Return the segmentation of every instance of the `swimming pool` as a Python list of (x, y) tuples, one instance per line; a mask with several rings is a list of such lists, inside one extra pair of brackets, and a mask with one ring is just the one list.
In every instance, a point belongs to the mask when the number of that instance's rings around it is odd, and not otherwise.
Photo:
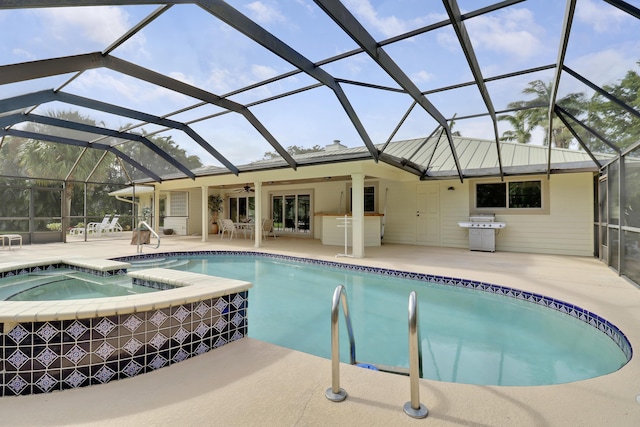
[[(241, 253), (217, 253), (207, 256), (177, 254), (160, 262), (168, 269), (178, 258), (182, 264), (172, 267), (181, 270), (250, 281), (255, 285), (249, 292), (248, 319), (248, 336), (322, 357), (330, 358), (330, 308), (333, 291), (338, 284), (344, 284), (347, 290), (359, 361), (408, 368), (407, 337), (407, 301), (410, 290), (417, 290), (422, 340), (424, 378), (461, 383), (493, 385), (541, 385), (571, 382), (611, 373), (625, 365), (632, 355), (631, 347), (622, 333), (607, 321), (578, 307), (535, 294), (479, 282), (324, 262), (273, 255)], [(342, 361), (348, 362), (346, 333), (341, 330)], [(133, 257), (125, 259), (136, 264)]]

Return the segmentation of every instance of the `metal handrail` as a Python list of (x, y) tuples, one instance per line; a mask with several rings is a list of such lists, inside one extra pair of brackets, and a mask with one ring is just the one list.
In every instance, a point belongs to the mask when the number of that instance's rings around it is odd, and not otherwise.
[(410, 369), (410, 388), (411, 400), (404, 405), (404, 410), (406, 414), (414, 418), (425, 418), (428, 414), (428, 410), (425, 405), (420, 403), (419, 388), (419, 380), (422, 376), (422, 352), (419, 326), (418, 319), (418, 314), (417, 295), (415, 291), (411, 291), (409, 298), (408, 311), (409, 333), (409, 347)]
[[(138, 226), (139, 230), (143, 224), (151, 233), (157, 240), (157, 244), (154, 249), (156, 249), (160, 247), (161, 240), (160, 237), (151, 227), (146, 221), (139, 221)], [(142, 253), (142, 248), (146, 245), (143, 243), (141, 243), (141, 238), (140, 233), (138, 233), (137, 238), (137, 253)]]
[(326, 390), (325, 395), (330, 401), (339, 402), (345, 400), (347, 396), (346, 391), (340, 387), (340, 383), (339, 367), (340, 363), (339, 332), (339, 327), (338, 322), (340, 301), (342, 305), (349, 338), (350, 348), (350, 357), (352, 366), (356, 364), (356, 358), (355, 341), (349, 313), (346, 291), (342, 284), (336, 287), (333, 295), (331, 313), (331, 329), (332, 371), (332, 386)]

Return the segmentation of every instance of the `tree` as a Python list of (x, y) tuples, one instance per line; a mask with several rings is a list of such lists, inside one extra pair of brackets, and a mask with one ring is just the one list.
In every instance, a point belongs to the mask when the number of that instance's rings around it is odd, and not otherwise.
[[(116, 146), (120, 150), (125, 154), (160, 176), (176, 173), (177, 169), (150, 149), (138, 142), (125, 142)], [(146, 138), (156, 146), (180, 163), (191, 170), (201, 167), (202, 163), (199, 157), (195, 155), (190, 155), (173, 140), (171, 135), (167, 136), (148, 136), (143, 128), (141, 135)], [(132, 168), (131, 166), (130, 174), (138, 175), (142, 177), (143, 173)]]
[[(295, 145), (287, 147), (286, 151), (292, 155), (296, 155), (317, 152), (323, 151), (325, 149), (318, 145), (314, 145), (314, 146), (310, 148), (306, 148)], [(281, 157), (280, 154), (274, 151), (270, 151), (264, 153), (263, 159), (276, 159)]]
[[(516, 142), (524, 144), (531, 142), (531, 130), (528, 125), (525, 113), (521, 110), (517, 110), (513, 115), (506, 115), (498, 116), (497, 119), (501, 121), (508, 121), (512, 128), (513, 129), (505, 131), (500, 139), (501, 141)], [(510, 104), (510, 108), (516, 108), (516, 105), (520, 105), (522, 101)]]
[[(592, 98), (589, 106), (588, 123), (609, 141), (621, 148), (625, 148), (640, 140), (640, 118), (612, 102), (601, 94), (596, 92)], [(604, 86), (605, 91), (640, 113), (640, 75), (634, 70), (629, 70), (624, 77), (618, 83)], [(640, 60), (636, 63), (640, 67)]]
[[(530, 140), (530, 132), (537, 127), (542, 127), (544, 131), (544, 137), (543, 142), (546, 146), (550, 143), (554, 146), (560, 148), (569, 148), (573, 136), (559, 119), (554, 117), (552, 124), (551, 141), (548, 140), (549, 130), (548, 107), (551, 99), (552, 83), (550, 82), (545, 83), (541, 80), (536, 80), (528, 83), (522, 93), (526, 95), (533, 95), (534, 99), (513, 102), (507, 105), (510, 108), (526, 108), (519, 111), (520, 117), (513, 116), (516, 123), (521, 129), (520, 131), (516, 129), (513, 132), (517, 133), (522, 132), (522, 138), (527, 139), (526, 135), (529, 135), (528, 139)], [(586, 109), (586, 101), (583, 93), (570, 93), (555, 102), (576, 117), (582, 114)], [(503, 138), (512, 137), (512, 133), (505, 135), (503, 132)]]
[[(144, 176), (140, 171), (136, 171), (134, 167), (122, 162), (112, 153), (105, 154), (104, 150), (30, 139), (12, 138), (9, 142), (4, 144), (3, 152), (15, 153), (13, 163), (6, 156), (2, 157), (3, 171), (19, 170), (16, 175), (43, 179), (53, 179), (64, 180), (66, 184), (66, 213), (70, 215), (82, 215), (84, 206), (84, 186), (77, 183), (89, 181), (103, 183), (96, 185), (92, 184), (86, 195), (90, 215), (101, 215), (119, 208), (114, 198), (107, 196), (108, 192), (118, 188), (127, 181), (124, 166), (132, 178)], [(120, 142), (111, 136), (98, 141), (102, 144), (111, 145), (150, 170), (161, 176), (176, 172), (176, 168), (139, 142), (135, 141)], [(154, 136), (148, 138), (153, 144), (190, 169), (201, 167), (202, 163), (198, 157), (189, 155), (172, 140), (171, 136), (165, 137)], [(101, 137), (96, 134), (36, 123), (28, 123), (24, 130), (45, 135), (62, 136), (82, 141), (91, 141)], [(94, 126), (100, 125), (94, 120), (75, 111), (48, 112), (49, 116), (68, 121)]]
[[(29, 139), (25, 141), (15, 140), (19, 145), (17, 149), (19, 154), (19, 165), (26, 176), (38, 178), (52, 178), (65, 180), (67, 184), (66, 201), (66, 210), (70, 212), (74, 189), (76, 182), (86, 180), (92, 172), (102, 155), (102, 151), (94, 149), (85, 150), (81, 147), (59, 143)], [(87, 133), (71, 130), (31, 122), (25, 127), (25, 131), (69, 137), (75, 139), (87, 139)], [(96, 121), (77, 112), (67, 111), (60, 111), (54, 112), (50, 111), (47, 115), (60, 119), (96, 126)], [(103, 177), (93, 176), (93, 180), (99, 180)]]
[(456, 124), (455, 117), (457, 116), (457, 112), (449, 122), (449, 125), (451, 133), (452, 136), (456, 136), (460, 137), (462, 136), (460, 131), (458, 130), (453, 130)]

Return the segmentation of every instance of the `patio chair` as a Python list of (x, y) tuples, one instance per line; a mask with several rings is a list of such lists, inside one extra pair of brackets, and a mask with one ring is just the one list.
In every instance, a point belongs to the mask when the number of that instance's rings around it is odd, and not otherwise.
[[(101, 232), (102, 228), (108, 225), (111, 219), (111, 215), (110, 214), (106, 214), (102, 221), (103, 222), (90, 222), (88, 223), (86, 228), (88, 233), (96, 233)], [(73, 229), (78, 229), (81, 227), (77, 227)], [(78, 234), (83, 234), (83, 232), (79, 232)], [(76, 233), (71, 233), (74, 234)]]
[(12, 242), (19, 242), (20, 248), (22, 248), (22, 235), (18, 234), (2, 234), (0, 236), (2, 239), (2, 246), (4, 250), (5, 244), (5, 238), (7, 241), (9, 250), (11, 250), (12, 244)]
[(234, 234), (237, 236), (237, 228), (231, 219), (222, 219), (221, 222), (222, 222), (221, 235), (221, 240), (224, 236), (224, 233), (227, 232), (229, 233), (229, 237), (230, 241), (233, 238)]
[(269, 235), (270, 232), (272, 236), (274, 239), (276, 236), (274, 230), (273, 223), (273, 219), (269, 218), (263, 220), (262, 227), (263, 238), (266, 239)]
[(69, 232), (70, 235), (84, 235), (85, 227), (84, 225), (76, 225), (76, 226), (70, 229)]
[(115, 214), (109, 223), (101, 227), (100, 232), (106, 234), (123, 231), (122, 226), (118, 223), (120, 215), (119, 214)]

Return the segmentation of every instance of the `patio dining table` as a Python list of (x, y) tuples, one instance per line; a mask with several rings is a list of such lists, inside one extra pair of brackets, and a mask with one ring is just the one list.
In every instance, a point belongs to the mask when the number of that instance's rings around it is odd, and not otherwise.
[(250, 237), (253, 237), (254, 230), (256, 225), (252, 222), (240, 222), (238, 223), (234, 223), (235, 226), (238, 231), (243, 233), (245, 239), (246, 238), (248, 233)]

